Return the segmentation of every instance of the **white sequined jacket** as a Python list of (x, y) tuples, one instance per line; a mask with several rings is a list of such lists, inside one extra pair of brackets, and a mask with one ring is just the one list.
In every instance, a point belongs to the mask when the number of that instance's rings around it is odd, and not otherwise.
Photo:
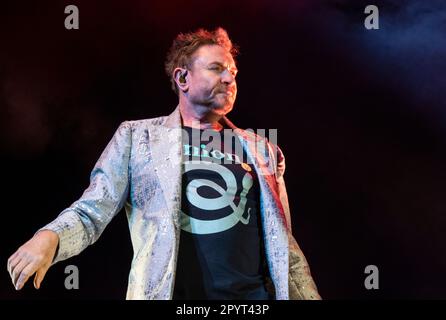
[[(90, 184), (81, 197), (49, 224), (42, 228), (56, 231), (59, 236), (59, 245), (53, 264), (78, 254), (96, 241), (114, 216), (124, 207), (127, 215), (134, 253), (128, 283), (127, 299), (172, 299), (180, 234), (179, 213), (181, 206), (181, 177), (182, 173), (181, 118), (178, 106), (169, 116), (135, 121), (126, 121), (121, 124), (97, 162), (90, 175)], [(287, 196), (283, 176), (285, 165), (282, 152), (264, 139), (248, 131), (236, 128), (225, 116), (221, 121), (223, 125), (234, 130), (255, 167), (259, 178), (260, 190), (260, 205), (266, 254), (270, 275), (269, 289), (275, 293), (276, 299), (320, 299), (306, 260), (291, 232), (290, 216)]]

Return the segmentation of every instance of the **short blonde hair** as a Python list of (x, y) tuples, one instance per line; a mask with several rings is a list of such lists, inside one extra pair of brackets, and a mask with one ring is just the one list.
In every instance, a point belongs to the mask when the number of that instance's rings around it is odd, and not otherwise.
[(230, 52), (234, 59), (239, 51), (238, 46), (234, 45), (230, 39), (226, 30), (220, 27), (219, 27), (213, 31), (209, 31), (204, 29), (198, 29), (197, 31), (183, 34), (182, 32), (175, 38), (168, 52), (165, 63), (165, 71), (171, 82), (171, 87), (178, 96), (178, 89), (173, 76), (173, 71), (178, 67), (183, 67), (187, 66), (190, 67), (191, 59), (194, 52), (202, 46), (207, 45), (219, 45), (221, 46)]

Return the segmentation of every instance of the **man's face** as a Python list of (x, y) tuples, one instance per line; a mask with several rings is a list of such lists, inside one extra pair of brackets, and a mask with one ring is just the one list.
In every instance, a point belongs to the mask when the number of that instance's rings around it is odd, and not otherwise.
[(192, 63), (189, 76), (189, 88), (187, 94), (188, 100), (193, 104), (203, 105), (209, 107), (213, 113), (224, 115), (231, 111), (236, 98), (237, 88), (235, 78), (237, 71), (236, 65), (230, 52), (218, 45), (206, 45), (201, 47), (192, 55)]

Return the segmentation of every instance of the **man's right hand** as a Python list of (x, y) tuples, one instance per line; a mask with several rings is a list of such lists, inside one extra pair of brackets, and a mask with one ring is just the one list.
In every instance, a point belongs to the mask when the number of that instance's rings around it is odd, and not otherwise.
[(35, 234), (34, 237), (24, 244), (8, 259), (7, 268), (12, 280), (12, 282), (16, 290), (20, 290), (31, 276), (36, 273), (34, 280), (34, 287), (38, 290), (46, 273), (51, 265), (58, 246), (59, 240), (57, 233), (49, 230), (42, 230)]

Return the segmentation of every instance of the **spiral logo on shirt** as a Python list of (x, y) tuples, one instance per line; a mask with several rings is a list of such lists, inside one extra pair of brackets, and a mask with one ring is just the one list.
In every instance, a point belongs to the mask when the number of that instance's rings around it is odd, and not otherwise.
[[(213, 220), (204, 220), (191, 217), (181, 211), (180, 223), (182, 230), (195, 234), (210, 234), (225, 231), (235, 226), (239, 221), (245, 224), (249, 224), (250, 214), (250, 208), (248, 208), (248, 214), (246, 218), (243, 217), (247, 200), (246, 196), (253, 185), (253, 179), (249, 171), (245, 174), (242, 180), (242, 185), (243, 189), (240, 195), (240, 200), (238, 206), (234, 202), (234, 196), (237, 190), (237, 182), (233, 173), (227, 168), (221, 165), (211, 162), (195, 161), (188, 161), (184, 163), (185, 167), (185, 172), (198, 169), (212, 171), (218, 173), (224, 179), (227, 189), (225, 189), (213, 181), (206, 179), (195, 179), (189, 182), (186, 188), (186, 193), (188, 201), (193, 205), (203, 210), (216, 210), (225, 208), (229, 206), (233, 212), (225, 217)], [(216, 198), (204, 198), (198, 194), (198, 189), (203, 186), (207, 186), (215, 190), (220, 196)]]

